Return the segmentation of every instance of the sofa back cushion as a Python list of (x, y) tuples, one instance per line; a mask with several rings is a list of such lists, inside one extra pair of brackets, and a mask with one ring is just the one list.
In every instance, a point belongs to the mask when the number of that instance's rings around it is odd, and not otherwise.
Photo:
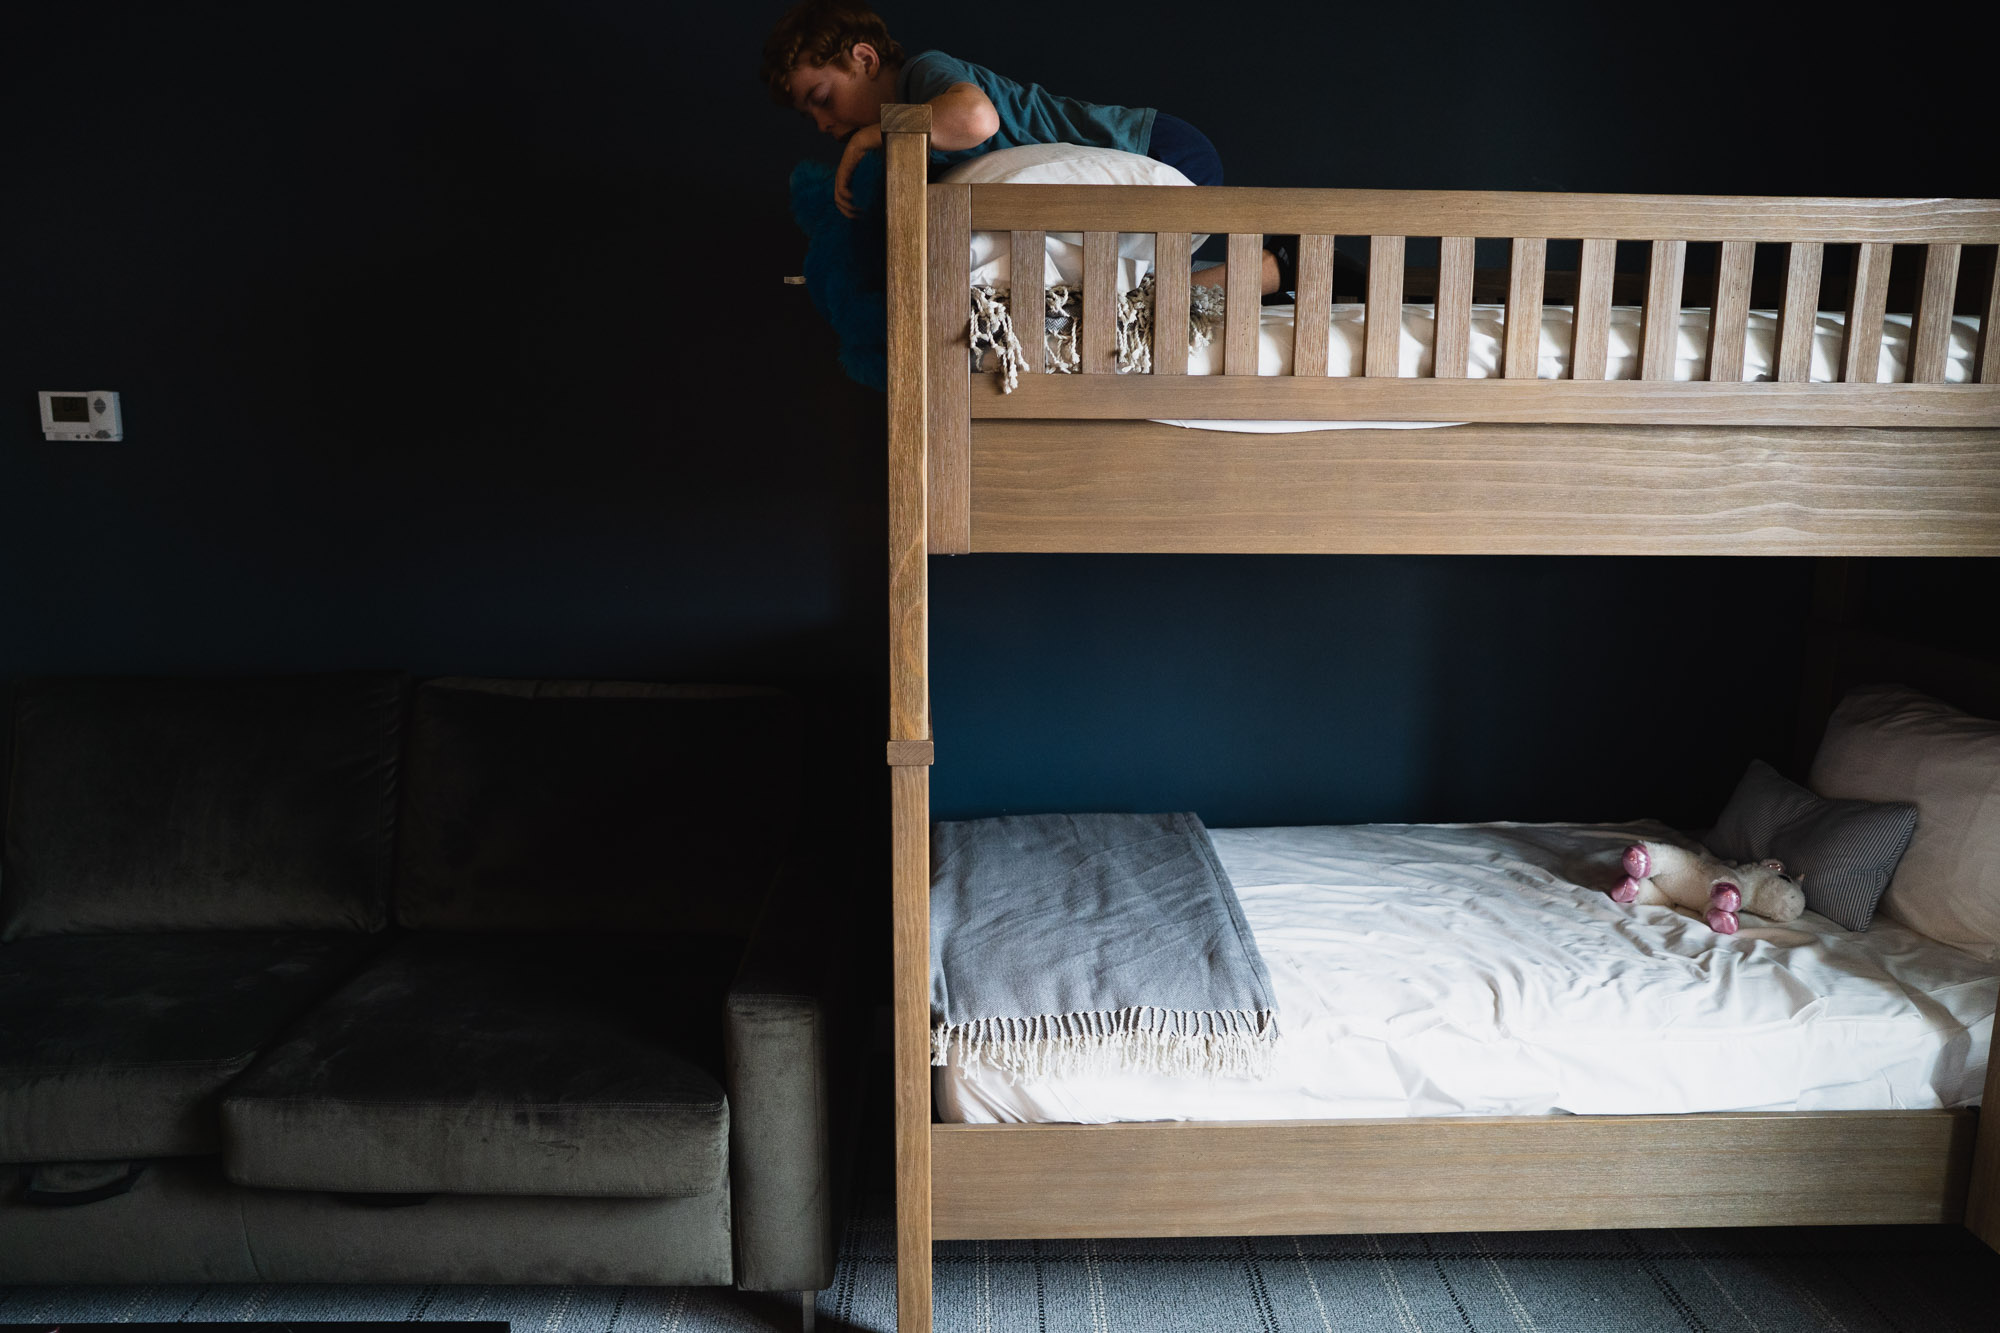
[(444, 930), (681, 929), (747, 935), (797, 822), (799, 746), (797, 704), (781, 692), (745, 687), (447, 678), (420, 685), (413, 706), (399, 842), (395, 916), (404, 926)]
[(54, 934), (206, 930), (381, 929), (387, 922), (399, 743), (408, 684), (394, 672), (221, 680), (106, 678), (27, 682), (16, 690), (4, 857), (0, 870), (0, 939)]

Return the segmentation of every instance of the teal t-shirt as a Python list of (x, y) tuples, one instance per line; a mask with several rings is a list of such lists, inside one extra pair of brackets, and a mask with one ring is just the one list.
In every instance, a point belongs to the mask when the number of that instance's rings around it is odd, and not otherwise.
[(1023, 85), (982, 67), (931, 49), (908, 59), (897, 77), (897, 101), (922, 104), (962, 82), (979, 87), (999, 113), (999, 131), (983, 143), (967, 150), (932, 153), (932, 162), (948, 165), (994, 150), (1033, 144), (1066, 143), (1109, 148), (1140, 154), (1148, 152), (1156, 109), (1098, 105), (1052, 94), (1036, 84)]

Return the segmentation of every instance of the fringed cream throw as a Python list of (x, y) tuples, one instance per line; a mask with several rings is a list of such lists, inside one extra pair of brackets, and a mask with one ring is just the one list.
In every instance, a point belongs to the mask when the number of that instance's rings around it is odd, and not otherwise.
[[(1009, 300), (1009, 289), (982, 285), (971, 287), (969, 334), (975, 372), (997, 370), (1001, 374), (1003, 392), (1012, 392), (1029, 363)], [(1116, 313), (1118, 373), (1151, 372), (1154, 317), (1154, 277), (1150, 273), (1136, 288), (1118, 295)], [(1077, 373), (1080, 365), (1079, 338), (1082, 293), (1066, 284), (1045, 288), (1043, 331), (1047, 369), (1053, 373)], [(1192, 286), (1188, 335), (1190, 350), (1206, 347), (1222, 329), (1225, 299), (1221, 286)]]
[(938, 823), (932, 836), (931, 947), (932, 1063), (985, 1066), (1028, 1077), (1127, 1070), (1178, 1075), (1262, 1075), (1268, 1071), (1277, 1019), (1268, 974), (1205, 829), (1193, 814), (1027, 816)]

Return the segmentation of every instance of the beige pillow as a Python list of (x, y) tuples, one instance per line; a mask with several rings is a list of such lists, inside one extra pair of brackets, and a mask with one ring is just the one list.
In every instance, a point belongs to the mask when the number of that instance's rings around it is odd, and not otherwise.
[(1990, 960), (2000, 959), (2000, 722), (1979, 719), (1901, 685), (1864, 686), (1849, 693), (1832, 715), (1809, 777), (1812, 790), (1828, 798), (1912, 802), (1919, 808), (1916, 831), (1880, 906), (1887, 915), (1928, 936)]

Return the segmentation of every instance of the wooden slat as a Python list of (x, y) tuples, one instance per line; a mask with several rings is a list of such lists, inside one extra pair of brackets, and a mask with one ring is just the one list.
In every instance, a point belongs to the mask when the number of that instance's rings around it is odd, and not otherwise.
[(1640, 361), (1641, 380), (1673, 381), (1678, 343), (1682, 287), (1685, 264), (1686, 240), (1655, 240), (1652, 244), (1645, 300), (1642, 309), (1642, 341)]
[(1910, 377), (1911, 383), (1942, 383), (1948, 364), (1950, 328), (1960, 256), (1960, 247), (1953, 244), (1933, 244), (1928, 249), (1916, 311), (1912, 323), (1912, 342)]
[(923, 275), (927, 273), (927, 135), (899, 132), (885, 137), (887, 188), (887, 377), (896, 390), (890, 397), (888, 417), (890, 704), (890, 740), (928, 739), (929, 735), (927, 660), (927, 450), (928, 384), (925, 366), (927, 315)]
[(970, 214), (967, 186), (939, 185), (928, 187), (928, 251), (931, 258), (926, 281), (930, 336), (926, 347), (927, 402), (926, 407), (927, 549), (936, 554), (958, 554), (970, 550), (969, 504), (970, 484), (969, 430), (970, 354), (966, 295), (969, 285)]
[(1466, 377), (1470, 343), (1470, 326), (1475, 266), (1475, 239), (1470, 236), (1444, 236), (1440, 242), (1433, 373), (1436, 378), (1462, 379)]
[(901, 1333), (930, 1333), (932, 1311), (932, 1207), (931, 1074), (929, 1056), (929, 899), (931, 871), (929, 849), (929, 769), (921, 766), (891, 767), (892, 835), (892, 947), (897, 1287), (897, 1327)]
[(1155, 236), (1155, 308), (1153, 354), (1153, 374), (1180, 375), (1186, 372), (1188, 352), (1188, 315), (1190, 295), (1191, 236), (1184, 232), (1162, 232)]
[(1789, 248), (1784, 293), (1780, 309), (1774, 360), (1777, 381), (1787, 383), (1803, 383), (1810, 379), (1813, 345), (1823, 264), (1823, 246), (1817, 243), (1795, 242)]
[(1981, 326), (1976, 361), (1978, 383), (1987, 385), (2000, 384), (2000, 336), (1995, 336), (1995, 325), (2000, 322), (2000, 253), (1995, 253)]
[(1046, 318), (1046, 233), (1040, 229), (1011, 232), (1009, 314), (1026, 356), (1028, 373), (1039, 374), (1047, 369)]
[(1750, 296), (1754, 266), (1755, 243), (1747, 241), (1723, 241), (1720, 246), (1715, 297), (1710, 320), (1707, 363), (1709, 381), (1730, 384), (1741, 383), (1743, 376)]
[(1878, 379), (1882, 333), (1893, 246), (1865, 244), (1857, 245), (1850, 274), (1848, 305), (1845, 322), (1841, 378), (1843, 382), (1873, 384)]
[(1740, 384), (1744, 375), (1744, 338), (1750, 337), (1750, 277), (1756, 268), (1756, 242), (1752, 240), (1723, 240), (1721, 253), (1716, 256), (1716, 303), (1708, 312), (1708, 378), (1719, 384)]
[(973, 1239), (1749, 1226), (1958, 1222), (1962, 1214), (1976, 1115), (1964, 1110), (1739, 1114), (1512, 1117), (1347, 1121), (940, 1125), (933, 1128), (935, 1228), (940, 1239)]
[[(1555, 437), (1542, 425), (1471, 426), (1425, 431), (1356, 430), (1278, 435), (1193, 431), (1151, 422), (1075, 423), (1024, 421), (976, 423), (973, 534), (975, 551), (1455, 554), (2000, 555), (2000, 429), (1938, 431), (1575, 426)], [(1356, 412), (1328, 415), (1394, 420), (1398, 414)]]
[(1281, 233), (1446, 236), (1586, 236), (1636, 240), (1673, 236), (1689, 241), (1733, 240), (1994, 244), (2000, 241), (2000, 199), (1861, 199), (1578, 194), (1489, 191), (1406, 191), (1115, 186), (973, 185), (974, 227), (999, 230), (1033, 227), (1151, 232), (1169, 228), (1211, 233)]
[(1517, 238), (1511, 241), (1508, 290), (1504, 327), (1503, 377), (1514, 380), (1534, 380), (1538, 371), (1547, 247), (1546, 238)]
[(1299, 238), (1293, 360), (1293, 374), (1301, 376), (1324, 377), (1327, 372), (1333, 266), (1335, 238), (1329, 235), (1304, 235)]
[(1599, 381), (1605, 379), (1608, 363), (1609, 325), (1615, 277), (1616, 241), (1609, 239), (1582, 239), (1577, 296), (1574, 308), (1573, 342), (1570, 359), (1572, 380)]
[(1405, 237), (1376, 235), (1370, 239), (1370, 258), (1364, 319), (1364, 376), (1394, 379), (1398, 375), (1402, 320)]
[(1259, 328), (1261, 316), (1261, 276), (1262, 256), (1261, 233), (1230, 234), (1227, 240), (1224, 335), (1224, 375), (1254, 377), (1257, 373)]
[(1118, 235), (1112, 232), (1088, 231), (1084, 233), (1083, 260), (1082, 322), (1080, 334), (1080, 370), (1087, 375), (1110, 375), (1117, 371), (1117, 334), (1116, 330)]
[(891, 741), (887, 743), (887, 763), (892, 766), (928, 766), (934, 763), (934, 741)]
[(994, 376), (974, 377), (972, 418), (1376, 420), (1700, 425), (1981, 427), (2000, 418), (2000, 386), (1923, 384), (1878, 385), (1607, 381), (1443, 380), (1278, 377), (1270, 378), (1118, 376), (1085, 381), (1080, 377), (1050, 375), (1022, 381), (1013, 394), (1002, 394)]

